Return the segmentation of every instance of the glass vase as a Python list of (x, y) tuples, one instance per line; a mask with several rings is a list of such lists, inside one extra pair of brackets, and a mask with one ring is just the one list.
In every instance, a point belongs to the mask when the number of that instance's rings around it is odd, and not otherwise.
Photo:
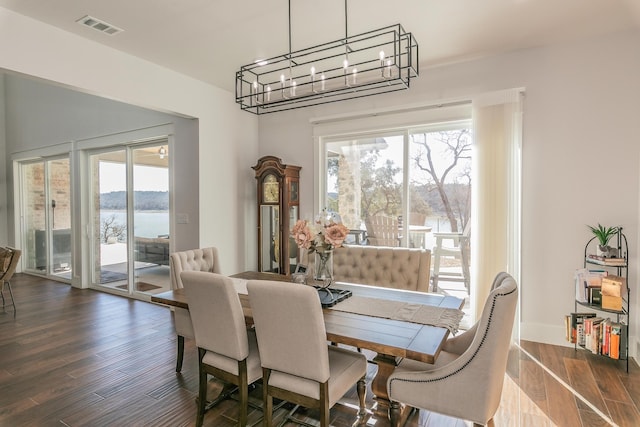
[(333, 281), (333, 253), (332, 249), (327, 251), (319, 252), (315, 252), (315, 265), (314, 280), (318, 281), (322, 281), (325, 286), (329, 286)]

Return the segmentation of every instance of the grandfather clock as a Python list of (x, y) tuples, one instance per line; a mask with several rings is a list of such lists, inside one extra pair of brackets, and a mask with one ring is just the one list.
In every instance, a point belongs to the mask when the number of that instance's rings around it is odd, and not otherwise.
[(290, 234), (290, 230), (299, 218), (299, 172), (302, 167), (282, 164), (282, 160), (274, 156), (263, 156), (254, 167), (257, 184), (258, 229), (258, 271), (277, 273), (287, 275), (292, 274), (299, 259), (298, 249)]

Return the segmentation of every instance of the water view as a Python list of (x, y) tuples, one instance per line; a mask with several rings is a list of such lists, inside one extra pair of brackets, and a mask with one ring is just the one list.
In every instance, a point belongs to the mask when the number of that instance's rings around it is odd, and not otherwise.
[[(169, 211), (147, 211), (141, 212), (139, 211), (134, 213), (134, 235), (138, 237), (147, 237), (152, 238), (160, 236), (168, 236), (170, 231), (169, 215)], [(100, 222), (102, 223), (113, 215), (117, 223), (122, 224), (126, 224), (126, 211), (120, 210), (101, 210), (100, 215)]]

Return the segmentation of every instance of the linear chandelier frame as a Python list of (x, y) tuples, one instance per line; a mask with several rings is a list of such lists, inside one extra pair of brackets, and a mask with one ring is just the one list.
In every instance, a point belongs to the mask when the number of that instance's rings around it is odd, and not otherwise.
[(236, 101), (242, 109), (259, 115), (358, 98), (408, 89), (412, 79), (419, 75), (418, 45), (413, 35), (398, 24), (351, 36), (347, 32), (347, 14), (345, 1), (345, 38), (291, 52), (291, 6), (289, 0), (289, 53), (242, 66), (236, 73)]

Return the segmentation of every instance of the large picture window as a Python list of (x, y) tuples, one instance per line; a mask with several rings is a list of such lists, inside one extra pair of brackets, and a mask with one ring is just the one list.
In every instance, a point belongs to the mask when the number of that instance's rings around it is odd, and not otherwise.
[(348, 117), (320, 117), (312, 120), (314, 136), (318, 142), (318, 174), (315, 209), (325, 208), (338, 212), (351, 232), (349, 243), (382, 246), (421, 247), (432, 251), (431, 285), (433, 290), (439, 291), (452, 282), (464, 283), (464, 288), (456, 288), (470, 296), (472, 319), (480, 312), (497, 272), (506, 271), (520, 282), (520, 205), (523, 99), (523, 89), (510, 89), (475, 96), (470, 102), (456, 102), (359, 113)]
[(421, 247), (431, 249), (435, 243), (434, 232), (462, 232), (470, 219), (472, 174), (471, 121), (457, 121), (444, 124), (407, 128), (395, 131), (337, 137), (323, 139), (324, 159), (326, 167), (324, 205), (327, 209), (340, 213), (345, 224), (351, 230), (354, 237), (364, 235), (366, 239), (358, 239), (357, 243), (390, 246)]

